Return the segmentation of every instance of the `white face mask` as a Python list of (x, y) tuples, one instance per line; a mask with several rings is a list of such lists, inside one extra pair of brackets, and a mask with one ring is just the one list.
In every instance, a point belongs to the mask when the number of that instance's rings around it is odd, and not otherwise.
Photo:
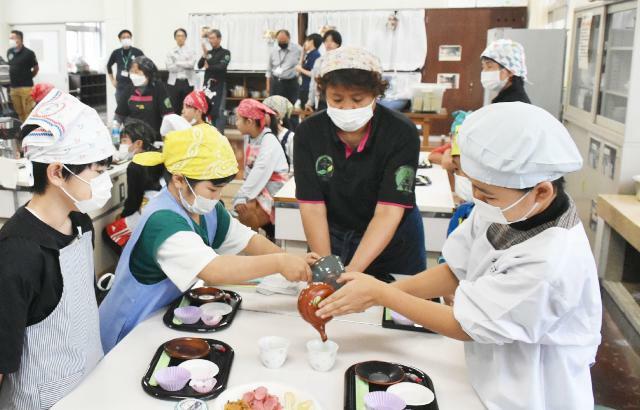
[(17, 41), (14, 39), (9, 39), (9, 48), (13, 48), (17, 47)]
[(147, 80), (145, 76), (140, 74), (134, 73), (130, 73), (130, 78), (132, 82), (135, 87), (140, 87), (146, 84)]
[(215, 199), (216, 200), (208, 199), (196, 194), (189, 183), (184, 179), (195, 198), (193, 204), (189, 204), (184, 198), (180, 190), (178, 190), (181, 202), (183, 206), (188, 212), (196, 214), (201, 215), (207, 214), (213, 211), (219, 200)]
[(91, 190), (91, 198), (86, 200), (77, 200), (62, 187), (59, 188), (71, 199), (73, 200), (78, 211), (86, 214), (101, 208), (106, 204), (111, 197), (111, 190), (113, 186), (111, 179), (108, 173), (104, 172), (91, 180), (87, 181), (75, 174), (65, 167), (69, 172), (82, 181), (90, 186)]
[(343, 131), (352, 132), (358, 130), (368, 123), (373, 116), (373, 105), (375, 101), (375, 97), (368, 106), (354, 109), (339, 109), (334, 107), (328, 106), (327, 111), (328, 115), (336, 126)]
[(496, 70), (492, 71), (481, 71), (481, 82), (484, 88), (488, 90), (495, 91), (499, 91), (503, 89), (507, 82), (507, 79), (501, 80), (500, 77), (500, 70)]
[(134, 153), (129, 151), (130, 149), (130, 145), (128, 144), (120, 144), (119, 146), (118, 153), (118, 157), (122, 160), (128, 160), (132, 158), (134, 154)]
[(474, 211), (478, 213), (480, 218), (488, 222), (506, 225), (524, 221), (529, 217), (539, 205), (536, 201), (531, 209), (522, 217), (513, 221), (508, 221), (504, 214), (507, 211), (518, 205), (532, 190), (530, 190), (514, 203), (502, 209), (498, 207), (489, 204), (476, 198), (472, 198), (475, 204)]
[(474, 199), (473, 194), (473, 190), (471, 181), (466, 177), (454, 174), (455, 192), (463, 201), (468, 202), (472, 202)]
[(124, 48), (128, 48), (132, 46), (132, 39), (130, 38), (125, 38), (121, 40), (121, 44)]

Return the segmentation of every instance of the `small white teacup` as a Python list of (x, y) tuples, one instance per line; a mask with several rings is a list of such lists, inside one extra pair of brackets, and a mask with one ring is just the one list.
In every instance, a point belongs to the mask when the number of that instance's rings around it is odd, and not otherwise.
[(337, 352), (339, 347), (337, 343), (329, 340), (326, 343), (316, 339), (307, 342), (307, 350), (309, 363), (314, 370), (325, 372), (330, 370), (333, 366), (336, 360)]
[(258, 340), (260, 361), (266, 368), (274, 369), (281, 367), (286, 360), (288, 350), (290, 343), (287, 339), (276, 336), (266, 336)]

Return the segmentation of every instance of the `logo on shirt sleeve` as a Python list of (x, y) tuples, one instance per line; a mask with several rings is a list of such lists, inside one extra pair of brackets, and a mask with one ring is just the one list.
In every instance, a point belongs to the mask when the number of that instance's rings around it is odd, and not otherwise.
[(164, 99), (164, 104), (166, 108), (170, 109), (172, 108), (172, 104), (170, 98), (168, 97)]
[(397, 191), (402, 192), (409, 193), (413, 192), (413, 188), (415, 177), (415, 171), (412, 167), (407, 165), (403, 165), (398, 168), (395, 173), (395, 179), (396, 187)]
[(318, 157), (315, 164), (316, 173), (319, 178), (326, 181), (332, 177), (334, 170), (334, 165), (333, 160), (330, 156), (326, 155), (321, 155), (323, 156)]

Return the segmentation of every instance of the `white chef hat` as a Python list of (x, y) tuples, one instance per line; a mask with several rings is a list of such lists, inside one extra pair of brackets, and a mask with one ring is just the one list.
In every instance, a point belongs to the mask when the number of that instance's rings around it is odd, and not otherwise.
[(582, 158), (574, 142), (565, 127), (555, 118), (545, 110), (530, 104), (519, 102), (489, 104), (468, 116), (460, 128), (459, 137), (462, 170), (470, 177), (484, 183), (502, 187), (519, 189), (530, 188), (541, 182), (555, 180), (582, 167)]
[(25, 156), (29, 161), (44, 163), (60, 162), (65, 164), (78, 165), (88, 164), (104, 160), (110, 157), (116, 152), (111, 140), (110, 133), (95, 110), (84, 104), (74, 97), (57, 89), (52, 89), (40, 103), (36, 105), (22, 127), (25, 134), (22, 145)]
[(170, 114), (163, 117), (162, 123), (160, 129), (160, 133), (162, 137), (166, 136), (170, 132), (175, 131), (179, 131), (187, 129), (191, 127), (191, 124), (183, 117), (179, 115), (175, 114)]

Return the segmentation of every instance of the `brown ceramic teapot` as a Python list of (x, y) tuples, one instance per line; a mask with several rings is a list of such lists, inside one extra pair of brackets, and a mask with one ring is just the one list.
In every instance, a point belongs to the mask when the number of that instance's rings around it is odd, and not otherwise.
[(325, 324), (332, 319), (331, 317), (323, 319), (315, 315), (318, 308), (318, 304), (329, 296), (334, 292), (334, 288), (325, 283), (312, 283), (300, 293), (298, 300), (298, 309), (303, 319), (311, 324), (320, 334), (323, 342), (327, 340), (327, 336), (325, 330)]

